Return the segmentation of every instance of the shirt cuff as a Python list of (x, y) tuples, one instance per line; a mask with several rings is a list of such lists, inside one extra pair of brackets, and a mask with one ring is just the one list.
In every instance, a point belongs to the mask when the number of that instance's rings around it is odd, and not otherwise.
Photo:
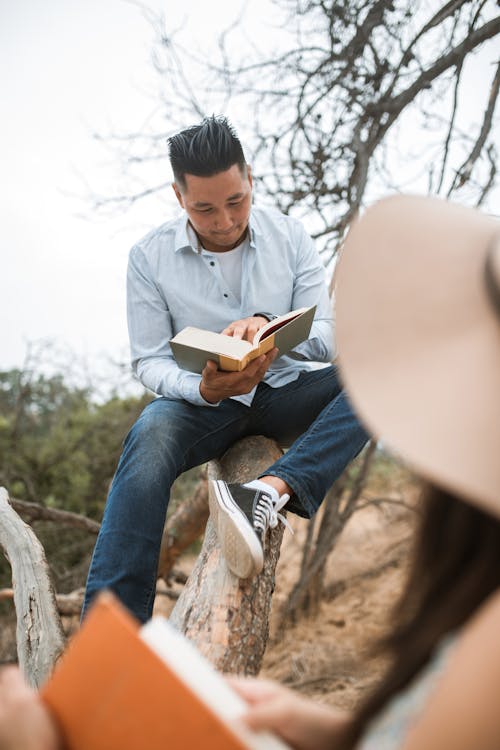
[(205, 400), (201, 394), (199, 388), (201, 381), (201, 376), (194, 374), (186, 374), (182, 382), (181, 389), (183, 398), (187, 401), (195, 405), (213, 407), (217, 407), (221, 402), (212, 403)]

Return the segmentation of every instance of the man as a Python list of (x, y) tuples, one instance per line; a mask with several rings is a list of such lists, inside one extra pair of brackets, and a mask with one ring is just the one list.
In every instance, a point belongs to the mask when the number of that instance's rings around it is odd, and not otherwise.
[[(180, 473), (223, 454), (238, 438), (260, 433), (292, 447), (256, 481), (244, 486), (229, 486), (220, 481), (210, 486), (210, 504), (226, 561), (235, 574), (247, 578), (262, 569), (264, 540), (267, 528), (276, 524), (282, 506), (307, 518), (314, 514), (331, 484), (366, 442), (367, 436), (353, 414), (331, 363), (333, 352), (331, 311), (323, 266), (311, 240), (298, 221), (271, 210), (252, 207), (252, 175), (235, 132), (225, 118), (211, 117), (169, 139), (169, 153), (175, 180), (173, 187), (184, 214), (151, 232), (131, 250), (128, 272), (128, 318), (133, 368), (142, 383), (160, 397), (149, 404), (129, 432), (111, 488), (88, 577), (85, 608), (100, 588), (111, 588), (142, 622), (149, 618), (153, 605), (160, 544), (171, 484)], [(312, 305), (318, 306), (309, 339), (284, 357), (276, 349), (250, 363), (241, 373), (225, 373), (209, 360), (201, 376), (179, 369), (172, 356), (169, 339), (188, 324), (248, 339), (274, 315)]]

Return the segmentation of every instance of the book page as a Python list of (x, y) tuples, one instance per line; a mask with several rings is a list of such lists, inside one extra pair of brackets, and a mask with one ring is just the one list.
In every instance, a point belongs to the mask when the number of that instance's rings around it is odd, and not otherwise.
[(158, 616), (151, 620), (140, 629), (140, 638), (161, 658), (168, 664), (202, 701), (227, 723), (236, 734), (254, 750), (287, 750), (287, 745), (277, 738), (266, 732), (255, 733), (248, 729), (238, 719), (245, 711), (246, 705), (242, 698), (228, 685), (224, 679), (204, 657), (196, 650), (195, 646), (162, 617)]
[(269, 322), (260, 329), (256, 334), (253, 340), (253, 344), (256, 345), (261, 341), (282, 327), (303, 314), (311, 308), (301, 308), (280, 316)]
[(249, 353), (253, 348), (253, 344), (247, 341), (238, 339), (222, 334), (204, 330), (194, 327), (186, 327), (171, 340), (174, 342), (195, 348), (212, 351), (214, 353), (220, 354), (240, 359)]

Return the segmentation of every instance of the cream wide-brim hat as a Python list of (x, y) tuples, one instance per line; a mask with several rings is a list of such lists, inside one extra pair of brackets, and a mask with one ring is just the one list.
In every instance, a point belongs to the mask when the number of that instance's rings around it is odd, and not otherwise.
[[(500, 307), (499, 303), (500, 287), (500, 222), (473, 209), (466, 209), (435, 198), (396, 196), (380, 201), (351, 226), (336, 271), (336, 312), (339, 361), (342, 379), (358, 414), (370, 432), (403, 457), (418, 474), (500, 516)], [(484, 266), (489, 265), (488, 283)]]

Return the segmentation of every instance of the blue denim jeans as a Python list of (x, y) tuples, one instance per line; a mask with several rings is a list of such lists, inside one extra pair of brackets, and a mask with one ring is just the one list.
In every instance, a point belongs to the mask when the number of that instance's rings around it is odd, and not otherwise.
[(112, 589), (142, 623), (151, 616), (155, 592), (159, 551), (171, 485), (183, 471), (223, 455), (238, 439), (251, 435), (263, 435), (291, 448), (266, 470), (266, 474), (281, 477), (295, 492), (285, 509), (310, 518), (319, 507), (327, 491), (346, 466), (360, 451), (369, 437), (353, 413), (333, 366), (301, 374), (297, 380), (277, 389), (260, 382), (251, 407), (227, 398), (216, 408), (192, 405), (188, 402), (161, 397), (151, 402), (144, 410), (126, 437), (123, 450), (107, 501), (88, 576), (84, 612), (94, 595), (103, 588)]

